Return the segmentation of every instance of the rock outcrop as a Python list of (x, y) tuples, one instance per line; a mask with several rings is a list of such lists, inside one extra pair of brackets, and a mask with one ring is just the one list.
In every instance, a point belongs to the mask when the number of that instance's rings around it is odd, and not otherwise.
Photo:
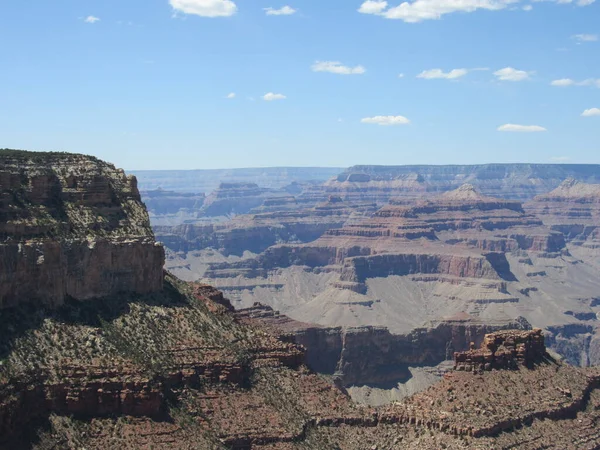
[(123, 292), (146, 293), (161, 290), (163, 277), (164, 251), (154, 240), (147, 213), (140, 199), (136, 179), (111, 165), (84, 155), (40, 153), (0, 150), (0, 308), (17, 305), (22, 302), (36, 302), (48, 305), (59, 305), (68, 297), (81, 300)]
[(468, 351), (454, 353), (455, 370), (464, 371), (477, 371), (499, 369), (516, 369), (520, 366), (531, 368), (549, 358), (547, 354), (541, 328), (530, 331), (518, 331), (512, 330), (494, 333), (486, 335), (480, 348), (476, 349), (474, 342)]

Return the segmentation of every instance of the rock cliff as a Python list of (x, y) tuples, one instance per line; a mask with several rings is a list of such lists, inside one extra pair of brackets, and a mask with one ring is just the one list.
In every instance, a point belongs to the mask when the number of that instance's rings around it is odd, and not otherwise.
[(0, 308), (31, 301), (51, 305), (59, 305), (67, 298), (82, 300), (123, 292), (146, 293), (160, 290), (162, 286), (163, 247), (155, 243), (146, 210), (140, 199), (136, 179), (111, 165), (84, 155), (40, 153), (0, 150)]
[(530, 368), (551, 358), (546, 351), (541, 328), (531, 331), (514, 332), (515, 330), (494, 333), (486, 335), (480, 348), (476, 349), (474, 342), (468, 351), (454, 353), (455, 370), (464, 371), (490, 371), (496, 369), (518, 369), (521, 365)]
[(537, 196), (525, 205), (526, 210), (540, 218), (543, 222), (554, 230), (563, 233), (566, 239), (573, 244), (591, 249), (600, 248), (600, 241), (598, 241), (598, 229), (600, 225), (600, 184), (586, 184), (573, 179), (568, 179), (557, 188), (549, 193)]

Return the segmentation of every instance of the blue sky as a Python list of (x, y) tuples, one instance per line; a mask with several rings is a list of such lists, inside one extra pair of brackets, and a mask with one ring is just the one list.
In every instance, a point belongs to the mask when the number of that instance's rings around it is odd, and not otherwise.
[(495, 162), (545, 162), (600, 163), (600, 2), (581, 0), (568, 3), (503, 0), (414, 0), (408, 3), (354, 0), (31, 0), (0, 3), (0, 147), (81, 152), (95, 155), (127, 169), (176, 169), (275, 166), (347, 166), (357, 164), (461, 164)]

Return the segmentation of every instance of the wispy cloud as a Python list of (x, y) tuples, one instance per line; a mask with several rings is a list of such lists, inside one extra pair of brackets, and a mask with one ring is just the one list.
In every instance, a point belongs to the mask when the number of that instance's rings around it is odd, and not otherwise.
[(598, 41), (598, 35), (592, 34), (576, 34), (578, 35), (573, 35), (571, 38), (576, 40), (580, 42), (593, 42)]
[(278, 94), (270, 92), (263, 96), (263, 100), (268, 101), (270, 101), (283, 100), (287, 98), (286, 96), (282, 94)]
[(531, 74), (534, 72), (531, 72), (520, 70), (511, 67), (507, 67), (494, 72), (494, 74), (498, 80), (503, 81), (512, 81), (514, 82), (519, 81), (523, 81), (529, 79)]
[(470, 70), (462, 68), (458, 69), (453, 69), (448, 72), (443, 72), (443, 69), (436, 69), (426, 70), (417, 75), (417, 78), (428, 79), (446, 79), (450, 80), (459, 78), (465, 76)]
[(84, 20), (85, 23), (93, 24), (101, 20), (101, 19), (95, 16), (91, 15), (89, 16), (87, 16)]
[(226, 17), (234, 15), (237, 11), (237, 5), (231, 0), (168, 0), (175, 12), (212, 18), (217, 17)]
[(583, 110), (585, 111), (580, 115), (583, 117), (589, 117), (596, 116), (600, 116), (600, 108), (590, 108), (590, 109)]
[(546, 128), (536, 125), (526, 125), (510, 124), (506, 124), (498, 127), (497, 131), (508, 132), (543, 132), (547, 131)]
[(343, 65), (341, 62), (335, 61), (316, 61), (311, 67), (312, 71), (317, 72), (327, 72), (336, 74), (349, 75), (357, 75), (364, 74), (367, 70), (362, 66), (360, 65), (353, 67)]
[(575, 84), (575, 81), (571, 79), (567, 78), (563, 78), (565, 79), (561, 79), (553, 80), (550, 84), (553, 86), (557, 86), (561, 87), (570, 86)]
[(236, 93), (232, 92), (230, 93), (224, 98), (229, 99), (234, 99), (236, 97)]
[(576, 81), (572, 79), (568, 78), (553, 80), (550, 84), (553, 86), (563, 87), (572, 86), (594, 86), (600, 88), (600, 79), (589, 78), (582, 81)]
[(410, 124), (410, 120), (403, 116), (375, 116), (373, 117), (369, 117), (361, 119), (361, 122), (367, 124), (374, 124), (383, 126), (405, 125)]
[(575, 4), (578, 6), (583, 7), (588, 6), (594, 3), (597, 0), (533, 0), (531, 1), (538, 2), (551, 2), (559, 4)]
[(273, 7), (263, 8), (267, 15), (279, 16), (282, 15), (291, 15), (296, 14), (297, 10), (291, 7), (286, 5), (278, 9), (272, 8)]

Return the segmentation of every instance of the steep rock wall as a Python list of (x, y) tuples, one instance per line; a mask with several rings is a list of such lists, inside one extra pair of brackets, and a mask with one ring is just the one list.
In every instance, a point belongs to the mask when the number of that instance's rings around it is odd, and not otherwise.
[(123, 292), (148, 293), (162, 288), (164, 249), (155, 242), (145, 207), (141, 201), (136, 179), (111, 165), (88, 156), (56, 153), (40, 153), (0, 150), (0, 308), (12, 306), (22, 302), (36, 301), (52, 306), (60, 305), (67, 296), (80, 300)]

